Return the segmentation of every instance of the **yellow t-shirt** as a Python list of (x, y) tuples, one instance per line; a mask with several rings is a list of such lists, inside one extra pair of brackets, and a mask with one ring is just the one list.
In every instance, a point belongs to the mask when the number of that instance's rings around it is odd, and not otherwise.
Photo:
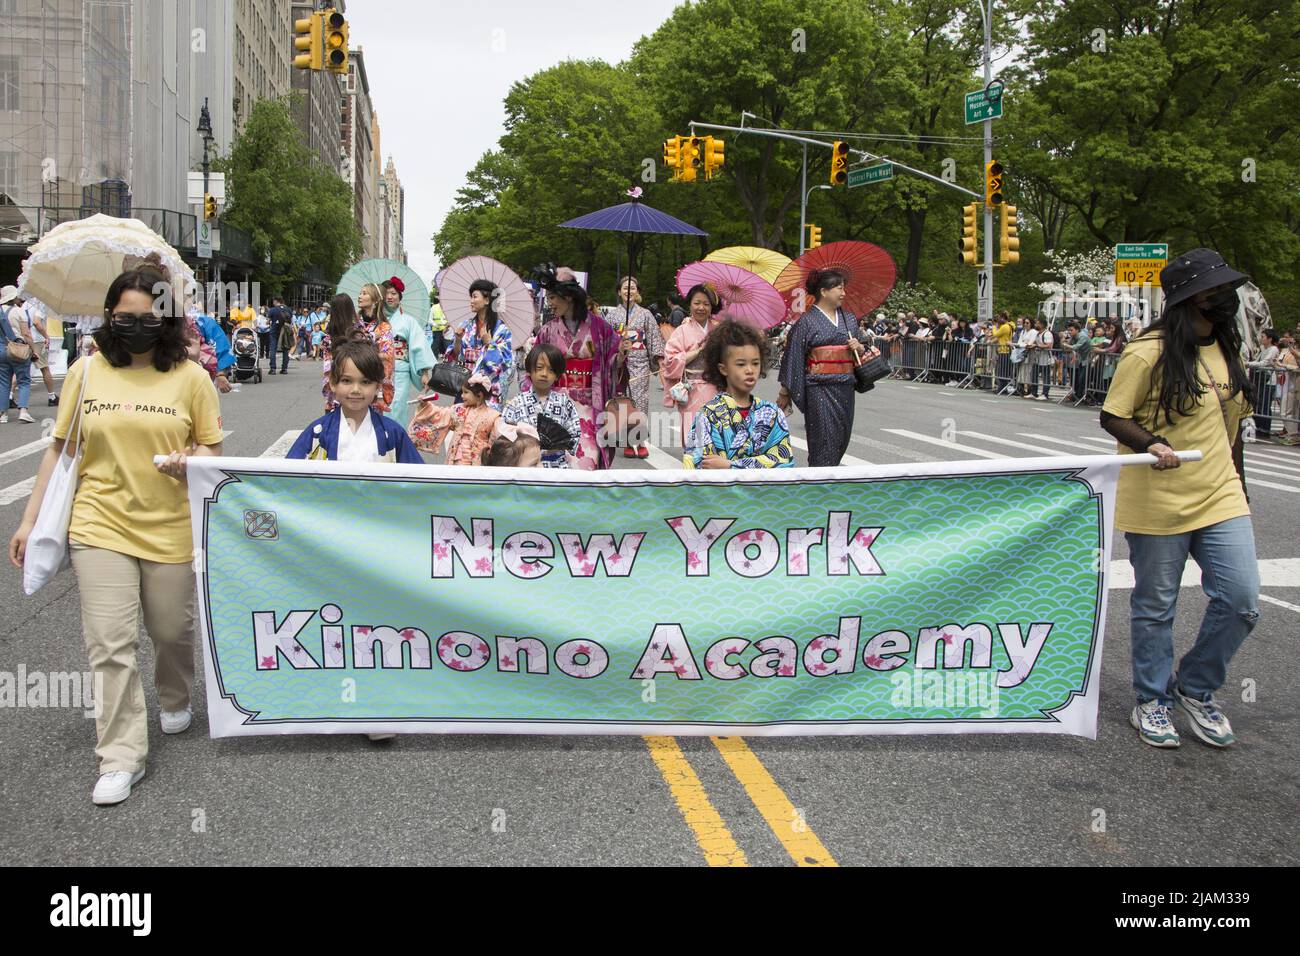
[(1010, 342), (1014, 332), (1014, 326), (1010, 323), (1006, 323), (995, 326), (992, 333), (997, 343), (997, 352), (1001, 354), (1008, 354), (1010, 351)]
[(250, 305), (243, 308), (235, 308), (231, 310), (231, 316), (233, 324), (237, 327), (245, 325), (251, 327), (254, 325), (257, 313)]
[(215, 445), (223, 439), (218, 396), (209, 376), (196, 362), (184, 361), (165, 374), (151, 367), (136, 369), (112, 367), (101, 353), (73, 364), (67, 374), (54, 432), (57, 439), (75, 439), (77, 401), (85, 368), (91, 363), (90, 377), (81, 407), (86, 410), (82, 433), (84, 449), (69, 530), (71, 540), (158, 563), (177, 564), (190, 561), (193, 550), (187, 485), (157, 471), (152, 457), (186, 449), (190, 444)]
[[(1163, 413), (1156, 424), (1159, 383), (1151, 373), (1163, 346), (1162, 338), (1154, 335), (1137, 338), (1124, 349), (1102, 410), (1122, 418), (1132, 418), (1151, 433), (1164, 436), (1175, 451), (1201, 450), (1203, 461), (1183, 463), (1179, 468), (1158, 471), (1148, 466), (1131, 466), (1120, 469), (1115, 516), (1116, 529), (1135, 533), (1163, 535), (1181, 534), (1251, 513), (1235, 467), (1220, 402), (1209, 388), (1204, 369), (1196, 363), (1197, 381), (1207, 389), (1189, 417), (1174, 416), (1174, 424), (1167, 424)], [(1240, 393), (1229, 398), (1227, 361), (1216, 343), (1200, 347), (1200, 356), (1210, 370), (1229, 409), (1229, 426), (1234, 437), (1250, 409)], [(1135, 453), (1122, 444), (1117, 447), (1120, 454)]]

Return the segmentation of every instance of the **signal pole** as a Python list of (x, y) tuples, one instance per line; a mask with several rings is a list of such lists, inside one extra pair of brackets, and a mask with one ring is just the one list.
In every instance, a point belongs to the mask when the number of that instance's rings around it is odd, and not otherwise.
[[(980, 278), (978, 293), (980, 318), (990, 322), (993, 317), (993, 208), (991, 203), (984, 206), (984, 268)], [(986, 91), (992, 80), (991, 51), (991, 24), (993, 0), (982, 0), (981, 10), (984, 15), (984, 47), (983, 70)], [(984, 169), (993, 161), (993, 134), (991, 117), (984, 120)]]

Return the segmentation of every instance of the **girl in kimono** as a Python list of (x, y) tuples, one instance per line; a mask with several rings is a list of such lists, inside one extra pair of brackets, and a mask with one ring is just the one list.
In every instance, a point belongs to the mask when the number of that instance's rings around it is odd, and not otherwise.
[(410, 417), (409, 397), (412, 391), (423, 391), (426, 387), (435, 358), (429, 348), (422, 324), (403, 309), (401, 303), (405, 285), (399, 277), (393, 277), (382, 284), (386, 317), (393, 331), (394, 343), (394, 395), (388, 415), (405, 427)]
[(859, 327), (857, 317), (841, 307), (846, 293), (847, 276), (837, 269), (811, 271), (805, 286), (815, 305), (796, 320), (788, 336), (779, 376), (782, 388), (776, 400), (782, 411), (789, 413), (792, 404), (807, 416), (808, 465), (812, 467), (839, 465), (847, 450), (854, 417), (854, 362), (866, 348), (857, 338)]
[(493, 306), (498, 287), (489, 280), (479, 279), (470, 284), (470, 305), (474, 315), (455, 328), (453, 339), (445, 354), (445, 360), (465, 365), (473, 374), (485, 376), (492, 385), (488, 401), (492, 408), (499, 409), (501, 392), (507, 385), (513, 362), (513, 346), (511, 330), (497, 314)]
[(724, 303), (710, 285), (701, 284), (691, 288), (686, 297), (688, 317), (674, 332), (665, 347), (663, 369), (664, 405), (679, 410), (681, 417), (681, 431), (683, 448), (688, 445), (695, 414), (720, 392), (718, 387), (704, 379), (703, 347), (708, 336), (723, 320), (718, 317)]
[(577, 449), (581, 436), (580, 420), (576, 407), (567, 394), (552, 387), (565, 372), (564, 355), (557, 347), (544, 343), (533, 346), (524, 362), (532, 387), (509, 401), (502, 412), (502, 422), (507, 425), (525, 424), (538, 432), (542, 444), (541, 465), (548, 468), (570, 468), (569, 454)]
[(526, 424), (512, 425), (499, 423), (497, 427), (498, 434), (490, 447), (482, 452), (482, 465), (493, 467), (518, 467), (529, 468), (543, 466), (541, 443), (535, 429)]
[(720, 323), (710, 334), (704, 346), (704, 380), (723, 390), (697, 413), (684, 461), (687, 468), (714, 469), (792, 467), (794, 463), (786, 418), (777, 406), (753, 395), (753, 390), (768, 364), (765, 336), (752, 326), (740, 320)]
[(571, 463), (574, 468), (589, 470), (608, 467), (612, 459), (612, 449), (602, 446), (597, 437), (597, 415), (616, 392), (620, 336), (604, 319), (590, 311), (587, 293), (575, 280), (560, 280), (555, 272), (542, 269), (538, 271), (552, 317), (545, 322), (535, 338), (535, 343), (553, 345), (560, 350), (565, 362), (565, 374), (554, 386), (569, 396), (577, 409), (580, 422), (580, 444)]
[(407, 464), (424, 464), (423, 459), (401, 426), (378, 413), (373, 406), (382, 382), (384, 367), (374, 343), (363, 340), (349, 340), (339, 345), (335, 351), (331, 374), (333, 395), (338, 401), (337, 407), (307, 427), (288, 452), (286, 458), (338, 461), (371, 462), (386, 461)]
[[(625, 393), (630, 397), (644, 421), (649, 421), (649, 399), (651, 378), (664, 358), (665, 345), (658, 323), (652, 313), (639, 305), (641, 298), (637, 281), (634, 277), (625, 277), (619, 284), (619, 294), (622, 306), (614, 310), (622, 337), (620, 356), (624, 364)], [(628, 445), (624, 450), (624, 457), (648, 458), (649, 450), (645, 443), (636, 446)]]
[(447, 454), (446, 465), (477, 466), (482, 464), (482, 453), (492, 445), (500, 413), (488, 403), (494, 386), (485, 374), (477, 373), (470, 377), (462, 389), (460, 402), (451, 406), (436, 406), (426, 401), (411, 423), (410, 432), (417, 448), (432, 453), (439, 452), (448, 433), (452, 433), (452, 442)]

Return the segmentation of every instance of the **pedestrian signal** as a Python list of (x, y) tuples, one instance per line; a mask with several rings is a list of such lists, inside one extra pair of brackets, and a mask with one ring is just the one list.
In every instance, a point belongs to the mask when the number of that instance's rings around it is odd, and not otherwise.
[(810, 223), (807, 226), (809, 233), (808, 249), (813, 249), (821, 246), (822, 228)]
[(993, 160), (986, 165), (985, 190), (985, 200), (988, 205), (993, 206), (1001, 205), (1004, 201), (1004, 190), (1003, 186), (1004, 168), (1000, 162)]
[(973, 203), (963, 207), (963, 221), (962, 236), (959, 242), (961, 260), (964, 264), (977, 265), (977, 240), (978, 204)]
[(834, 186), (841, 186), (847, 184), (847, 166), (849, 150), (848, 144), (842, 141), (834, 141), (830, 173), (830, 183)]
[(1000, 262), (1005, 265), (1018, 263), (1020, 241), (1018, 237), (1018, 230), (1019, 220), (1017, 207), (1005, 203), (1001, 209), (1000, 236), (1000, 250), (999, 254)]
[(299, 51), (293, 61), (293, 68), (308, 70), (321, 70), (323, 66), (323, 52), (321, 28), (321, 17), (319, 13), (312, 13), (311, 15), (294, 21), (294, 49)]
[(321, 13), (323, 24), (322, 32), (325, 66), (329, 71), (337, 74), (346, 75), (348, 71), (349, 41), (349, 27), (346, 20), (342, 14), (329, 7)]

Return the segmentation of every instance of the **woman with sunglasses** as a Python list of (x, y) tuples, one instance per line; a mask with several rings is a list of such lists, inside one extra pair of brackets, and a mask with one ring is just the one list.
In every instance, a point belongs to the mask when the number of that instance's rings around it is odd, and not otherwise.
[[(185, 481), (186, 455), (219, 455), (223, 444), (218, 396), (206, 371), (188, 358), (186, 317), (161, 314), (156, 301), (170, 292), (168, 276), (148, 265), (120, 274), (109, 287), (104, 312), (106, 322), (94, 332), (98, 353), (68, 369), (64, 394), (80, 397), (60, 405), (52, 442), (41, 464), (22, 522), (10, 543), (11, 562), (20, 568), (51, 474), (66, 444), (82, 444), (78, 480), (67, 541), (79, 589), (85, 642), (96, 679), (98, 780), (91, 801), (103, 805), (124, 801), (144, 774), (148, 745), (147, 712), (137, 659), (139, 613), (154, 645), (155, 673), (163, 734), (181, 733), (191, 725), (190, 698), (194, 675), (195, 585), (189, 503)], [(157, 455), (167, 456), (161, 465), (152, 463)]]

